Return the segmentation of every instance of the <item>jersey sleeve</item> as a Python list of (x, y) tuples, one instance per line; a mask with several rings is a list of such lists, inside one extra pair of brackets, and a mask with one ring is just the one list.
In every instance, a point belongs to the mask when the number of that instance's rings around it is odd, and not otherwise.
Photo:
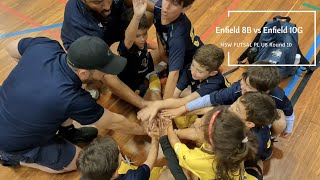
[(172, 37), (168, 40), (169, 48), (169, 72), (173, 71), (180, 70), (182, 69), (184, 65), (185, 53), (185, 41), (182, 35), (177, 37)]
[(37, 37), (35, 38), (24, 38), (19, 41), (18, 46), (18, 50), (21, 55), (25, 54), (24, 53), (27, 49), (39, 44), (44, 44), (50, 42), (51, 42), (55, 41), (45, 37)]
[(84, 92), (74, 99), (72, 103), (69, 107), (68, 110), (69, 116), (70, 118), (75, 120), (81, 124), (86, 125), (94, 123), (99, 120), (102, 116), (104, 112), (104, 108), (100, 105), (93, 99), (89, 93), (85, 92)]

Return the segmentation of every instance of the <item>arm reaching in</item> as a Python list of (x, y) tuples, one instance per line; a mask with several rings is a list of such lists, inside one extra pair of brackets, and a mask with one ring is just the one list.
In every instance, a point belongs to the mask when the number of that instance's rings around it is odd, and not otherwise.
[(131, 121), (122, 115), (115, 113), (112, 112), (106, 109), (104, 109), (104, 113), (100, 119), (98, 121), (94, 123), (97, 127), (98, 128), (110, 129), (115, 131), (127, 134), (138, 135), (142, 135), (146, 134), (143, 128), (137, 123)]

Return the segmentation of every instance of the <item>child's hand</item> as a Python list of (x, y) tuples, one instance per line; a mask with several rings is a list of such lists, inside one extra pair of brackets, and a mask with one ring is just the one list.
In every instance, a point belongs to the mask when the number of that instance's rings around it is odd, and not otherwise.
[(149, 121), (149, 122), (156, 117), (157, 114), (159, 109), (158, 106), (157, 102), (149, 102), (148, 106), (140, 110), (137, 114), (137, 118), (141, 120), (142, 121)]
[(170, 119), (163, 117), (161, 117), (159, 123), (160, 138), (161, 137), (167, 135), (167, 130), (171, 125), (172, 127), (172, 121)]
[(132, 0), (133, 5), (134, 15), (135, 15), (141, 18), (142, 17), (146, 10), (147, 4), (146, 0)]
[(160, 136), (159, 127), (153, 127), (153, 129), (151, 129), (148, 133), (148, 134), (153, 140), (157, 140), (158, 141)]
[(186, 110), (184, 106), (180, 106), (182, 107), (171, 109), (166, 109), (161, 111), (161, 115), (169, 118), (172, 119), (181, 115), (186, 112)]

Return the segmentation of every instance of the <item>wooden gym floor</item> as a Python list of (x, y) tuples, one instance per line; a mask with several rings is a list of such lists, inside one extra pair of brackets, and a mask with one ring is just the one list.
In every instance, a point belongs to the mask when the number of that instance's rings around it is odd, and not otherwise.
[[(196, 0), (192, 7), (187, 13), (194, 26), (196, 34), (200, 36), (206, 43), (212, 43), (222, 47), (225, 43), (241, 42), (250, 43), (255, 36), (254, 33), (240, 33), (236, 34), (216, 32), (216, 27), (237, 26), (243, 27), (260, 28), (266, 20), (271, 20), (274, 15), (289, 15), (297, 26), (302, 28), (303, 32), (299, 34), (299, 44), (304, 55), (309, 53), (307, 57), (312, 61), (316, 58), (308, 52), (313, 52), (314, 34), (318, 39), (316, 52), (319, 51), (320, 24), (316, 23), (317, 32), (314, 32), (314, 12), (301, 13), (289, 12), (278, 12), (248, 13), (231, 12), (228, 18), (228, 10), (258, 10), (307, 11), (316, 10), (316, 20), (320, 23), (320, 1), (310, 0), (235, 0), (231, 1), (223, 0), (218, 1), (210, 0)], [(281, 85), (293, 101), (296, 120), (293, 134), (288, 139), (278, 138), (279, 142), (274, 144), (274, 153), (271, 160), (265, 163), (265, 179), (280, 180), (287, 179), (291, 180), (305, 179), (312, 180), (320, 179), (320, 123), (319, 119), (320, 113), (320, 92), (319, 71), (315, 71), (312, 75), (293, 76), (283, 81)], [(17, 63), (8, 56), (4, 48), (8, 42), (22, 37), (47, 36), (61, 42), (60, 33), (66, 0), (2, 0), (0, 4), (0, 86)], [(51, 180), (68, 179), (78, 179), (80, 175), (76, 172), (54, 175), (23, 167), (19, 168), (9, 168), (0, 166), (0, 179), (24, 180), (45, 179)], [(137, 121), (136, 116), (137, 109), (118, 99), (105, 89), (98, 102), (110, 110), (124, 115), (133, 121)], [(111, 134), (116, 139), (120, 146), (134, 161), (143, 162), (146, 154), (143, 149), (133, 144), (133, 137), (116, 133), (101, 129), (99, 135)], [(230, 62), (235, 63), (237, 58), (244, 51), (245, 47), (224, 47), (225, 53), (230, 52)], [(243, 70), (241, 68), (227, 76), (229, 81), (233, 82), (239, 79)], [(228, 66), (227, 57), (222, 67), (224, 74), (235, 67)], [(149, 32), (149, 40), (155, 41), (155, 31), (153, 26)]]

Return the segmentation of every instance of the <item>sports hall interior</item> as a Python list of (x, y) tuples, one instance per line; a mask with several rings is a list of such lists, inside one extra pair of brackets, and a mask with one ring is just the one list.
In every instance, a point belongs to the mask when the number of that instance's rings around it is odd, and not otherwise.
[[(221, 71), (225, 74), (236, 67), (227, 65), (229, 59), (231, 64), (237, 64), (237, 59), (246, 49), (245, 44), (225, 48), (222, 43), (250, 43), (255, 37), (255, 33), (217, 33), (217, 27), (245, 27), (260, 28), (266, 20), (271, 20), (275, 15), (291, 16), (291, 21), (303, 30), (299, 35), (299, 44), (302, 52), (311, 63), (316, 60), (315, 54), (318, 54), (318, 62), (320, 58), (319, 53), (320, 45), (320, 1), (316, 0), (221, 0), (196, 0), (186, 14), (193, 24), (196, 34), (201, 37), (205, 44), (215, 44), (223, 48), (226, 55)], [(264, 179), (271, 180), (293, 180), (304, 179), (313, 180), (320, 179), (320, 107), (319, 103), (320, 99), (320, 70), (316, 70), (311, 75), (304, 72), (289, 77), (281, 82), (280, 86), (284, 89), (287, 95), (292, 101), (296, 118), (293, 133), (289, 138), (277, 138), (278, 142), (275, 143), (272, 158), (264, 163)], [(61, 44), (60, 31), (63, 20), (64, 10), (67, 0), (1, 0), (0, 5), (0, 86), (17, 63), (6, 52), (5, 47), (9, 42), (18, 38), (44, 36), (58, 40)], [(60, 174), (50, 174), (26, 167), (12, 168), (0, 166), (0, 179), (15, 180), (50, 180), (79, 179), (79, 172)], [(102, 88), (100, 97), (97, 101), (104, 107), (114, 112), (122, 114), (132, 121), (137, 121), (136, 114), (138, 109), (119, 99), (106, 88)], [(146, 155), (145, 148), (137, 148), (133, 141), (134, 137), (117, 133), (104, 129), (99, 129), (99, 136), (111, 135), (115, 138), (121, 149), (129, 156), (131, 160), (140, 163), (144, 162)], [(226, 76), (231, 83), (240, 79), (245, 68), (241, 67)], [(149, 42), (156, 43), (156, 33), (153, 25), (149, 31)], [(272, 11), (287, 11), (285, 12), (270, 12)]]

